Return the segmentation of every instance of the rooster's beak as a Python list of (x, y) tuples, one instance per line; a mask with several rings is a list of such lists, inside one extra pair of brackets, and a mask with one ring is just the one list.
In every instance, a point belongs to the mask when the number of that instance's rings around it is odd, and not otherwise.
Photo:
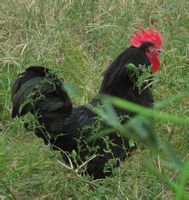
[(162, 53), (164, 51), (163, 48), (158, 48), (157, 50), (158, 54)]

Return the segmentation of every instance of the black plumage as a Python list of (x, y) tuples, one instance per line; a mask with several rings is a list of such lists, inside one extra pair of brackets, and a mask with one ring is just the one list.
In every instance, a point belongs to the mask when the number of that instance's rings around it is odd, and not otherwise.
[[(113, 165), (114, 167), (119, 165), (119, 161), (123, 161), (129, 154), (132, 149), (129, 145), (128, 139), (121, 137), (117, 131), (112, 132), (109, 136), (105, 138), (103, 137), (90, 143), (87, 138), (96, 132), (98, 132), (107, 127), (107, 124), (98, 118), (96, 114), (85, 106), (73, 107), (70, 99), (64, 88), (63, 80), (58, 79), (51, 71), (45, 68), (36, 66), (33, 66), (26, 69), (26, 71), (20, 74), (13, 87), (13, 104), (12, 117), (21, 116), (30, 112), (35, 115), (37, 122), (40, 126), (35, 128), (35, 132), (37, 136), (42, 138), (46, 144), (50, 144), (52, 148), (61, 150), (65, 161), (69, 163), (69, 158), (75, 167), (89, 160), (86, 167), (86, 172), (94, 177), (95, 179), (102, 178), (111, 174), (111, 167), (106, 166), (112, 159), (117, 160)], [(114, 96), (130, 101), (146, 107), (151, 107), (153, 103), (151, 92), (149, 87), (141, 91), (136, 86), (137, 77), (133, 75), (132, 71), (126, 66), (131, 63), (138, 67), (139, 65), (149, 67), (151, 64), (145, 53), (148, 47), (153, 46), (151, 43), (145, 43), (138, 48), (132, 46), (124, 50), (107, 69), (104, 74), (104, 77), (99, 92), (99, 94)], [(133, 116), (130, 112), (120, 111), (118, 109), (118, 116), (126, 115)], [(97, 106), (101, 102), (96, 98), (91, 101), (93, 107)], [(75, 152), (77, 158), (73, 158), (73, 152)], [(109, 141), (108, 146), (106, 140)], [(72, 157), (68, 155), (72, 153)], [(90, 160), (93, 155), (95, 156)]]

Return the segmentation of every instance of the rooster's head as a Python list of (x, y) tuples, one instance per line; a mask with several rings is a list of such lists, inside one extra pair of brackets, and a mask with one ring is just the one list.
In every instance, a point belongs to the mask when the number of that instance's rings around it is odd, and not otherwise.
[(159, 54), (161, 53), (162, 49), (162, 37), (160, 33), (156, 31), (155, 32), (151, 26), (149, 32), (142, 28), (141, 30), (141, 34), (137, 32), (135, 32), (135, 37), (132, 38), (130, 42), (132, 46), (133, 46), (136, 48), (140, 48), (143, 46), (145, 46), (145, 53), (148, 58), (150, 61), (152, 65), (153, 74), (154, 73), (155, 73), (159, 70), (160, 66)]

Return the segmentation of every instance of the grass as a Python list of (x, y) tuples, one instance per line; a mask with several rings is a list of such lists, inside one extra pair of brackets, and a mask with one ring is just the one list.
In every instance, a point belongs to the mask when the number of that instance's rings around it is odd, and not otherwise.
[[(87, 177), (79, 177), (63, 167), (59, 153), (50, 151), (40, 139), (36, 138), (32, 132), (28, 132), (24, 129), (22, 121), (18, 119), (12, 120), (10, 116), (11, 110), (11, 88), (17, 74), (30, 65), (42, 65), (53, 69), (62, 77), (75, 85), (80, 94), (79, 98), (73, 96), (74, 104), (79, 105), (86, 103), (95, 96), (102, 79), (101, 74), (120, 52), (129, 45), (129, 41), (134, 32), (142, 27), (148, 28), (151, 24), (163, 34), (164, 42), (164, 52), (161, 56), (161, 70), (157, 76), (158, 81), (153, 88), (154, 97), (156, 102), (171, 100), (163, 106), (162, 111), (175, 116), (185, 118), (189, 117), (189, 99), (185, 97), (173, 102), (171, 98), (179, 93), (188, 91), (189, 73), (188, 67), (189, 63), (189, 4), (188, 0), (161, 0), (132, 1), (126, 0), (112, 0), (108, 1), (100, 0), (91, 1), (57, 0), (51, 1), (37, 0), (0, 0), (1, 9), (0, 18), (1, 29), (0, 34), (1, 49), (0, 60), (1, 64), (0, 73), (0, 115), (1, 119), (0, 126), (0, 198), (5, 199), (136, 199), (183, 199), (180, 195), (184, 190), (188, 191), (187, 183), (188, 170), (184, 170), (180, 177), (179, 170), (172, 167), (161, 158), (160, 154), (154, 154), (148, 147), (141, 145), (131, 158), (116, 169), (113, 177), (93, 182)], [(171, 122), (167, 122), (157, 119), (155, 123), (157, 136), (173, 145), (178, 157), (183, 161), (187, 161), (189, 157), (189, 146), (188, 127)], [(155, 173), (148, 169), (152, 163), (155, 169)], [(178, 187), (174, 188), (173, 182), (178, 183)], [(185, 168), (188, 168), (186, 163)]]

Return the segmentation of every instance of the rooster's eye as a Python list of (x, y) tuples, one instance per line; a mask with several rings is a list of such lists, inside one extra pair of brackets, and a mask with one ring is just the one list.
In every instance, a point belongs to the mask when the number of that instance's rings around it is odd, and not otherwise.
[(146, 51), (150, 53), (152, 55), (155, 53), (159, 54), (163, 51), (162, 50), (161, 48), (152, 47), (148, 47)]
[(153, 47), (148, 47), (146, 51), (149, 53), (151, 54), (149, 55), (153, 55), (155, 53), (156, 49)]

